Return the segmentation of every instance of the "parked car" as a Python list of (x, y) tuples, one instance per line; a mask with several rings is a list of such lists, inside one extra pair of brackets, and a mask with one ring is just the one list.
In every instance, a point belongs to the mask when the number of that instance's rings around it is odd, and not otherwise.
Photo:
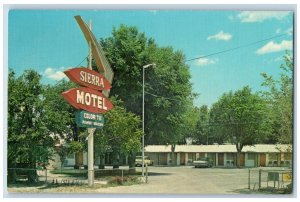
[[(144, 165), (147, 166), (145, 165), (152, 166), (153, 164), (153, 160), (151, 160), (148, 156), (144, 156)], [(135, 162), (135, 166), (142, 166), (142, 156), (136, 156)]]
[(202, 167), (211, 167), (213, 166), (213, 162), (210, 158), (206, 157), (202, 157), (194, 161), (193, 162), (193, 166), (195, 166), (195, 168)]

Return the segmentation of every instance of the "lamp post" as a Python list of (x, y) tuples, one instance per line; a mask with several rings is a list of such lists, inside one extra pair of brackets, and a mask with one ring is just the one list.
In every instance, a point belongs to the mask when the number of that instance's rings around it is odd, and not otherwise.
[(144, 131), (145, 133), (144, 126), (144, 108), (145, 92), (144, 90), (145, 86), (145, 69), (151, 66), (155, 67), (156, 65), (155, 63), (151, 63), (151, 64), (144, 65), (143, 68), (143, 93), (142, 110), (142, 128), (143, 132), (142, 141), (142, 177), (144, 177)]

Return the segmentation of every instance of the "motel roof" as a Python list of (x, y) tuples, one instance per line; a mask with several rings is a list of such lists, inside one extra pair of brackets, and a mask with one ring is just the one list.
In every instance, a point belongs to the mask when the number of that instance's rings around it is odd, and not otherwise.
[[(209, 153), (226, 153), (237, 152), (236, 147), (235, 145), (176, 145), (175, 150), (175, 152), (180, 153), (202, 153), (200, 152)], [(291, 145), (273, 144), (255, 144), (257, 145), (248, 146), (244, 146), (242, 150), (242, 152), (247, 152), (266, 153), (274, 153), (291, 151), (292, 147)], [(149, 145), (145, 147), (145, 152), (156, 153), (167, 153), (171, 152), (171, 145)]]

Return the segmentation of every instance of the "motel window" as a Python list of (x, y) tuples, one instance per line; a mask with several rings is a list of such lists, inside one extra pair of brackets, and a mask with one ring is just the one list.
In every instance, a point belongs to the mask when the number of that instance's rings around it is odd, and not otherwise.
[(233, 162), (234, 158), (234, 154), (232, 153), (227, 153), (226, 156), (227, 161), (228, 160), (232, 160)]
[(248, 153), (248, 160), (255, 160), (255, 154), (253, 153)]
[(188, 153), (188, 160), (191, 161), (195, 160), (195, 155), (197, 154), (192, 153)]
[(276, 161), (277, 159), (277, 154), (275, 153), (270, 153), (269, 156), (269, 160), (272, 161)]
[(290, 153), (284, 153), (284, 160), (292, 160), (292, 154)]

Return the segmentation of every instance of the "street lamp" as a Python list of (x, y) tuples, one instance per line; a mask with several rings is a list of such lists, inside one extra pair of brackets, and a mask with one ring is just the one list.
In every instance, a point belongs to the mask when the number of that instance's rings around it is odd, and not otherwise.
[(144, 131), (145, 133), (144, 126), (144, 108), (145, 92), (144, 90), (145, 86), (145, 69), (151, 66), (155, 67), (156, 65), (155, 63), (151, 63), (151, 64), (144, 65), (143, 68), (143, 93), (142, 110), (142, 128), (143, 132), (142, 141), (142, 175), (144, 178)]

